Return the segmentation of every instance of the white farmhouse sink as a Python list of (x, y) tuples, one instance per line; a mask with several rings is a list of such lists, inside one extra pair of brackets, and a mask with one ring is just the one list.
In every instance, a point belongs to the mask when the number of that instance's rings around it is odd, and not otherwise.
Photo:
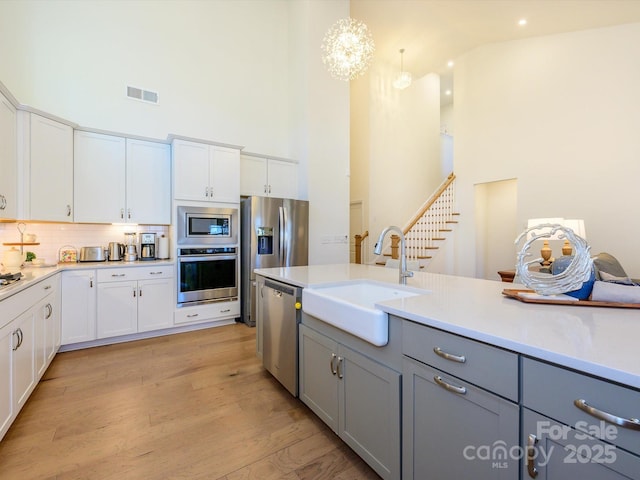
[(403, 286), (361, 280), (332, 286), (312, 288), (304, 288), (302, 296), (302, 310), (308, 314), (377, 346), (387, 345), (388, 340), (388, 314), (379, 309), (375, 305), (382, 301), (419, 295), (427, 292)]

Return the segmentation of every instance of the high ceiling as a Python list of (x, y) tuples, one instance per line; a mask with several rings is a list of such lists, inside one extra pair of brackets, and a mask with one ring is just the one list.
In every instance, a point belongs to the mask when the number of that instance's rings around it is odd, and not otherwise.
[[(375, 61), (400, 65), (399, 49), (404, 48), (404, 67), (417, 78), (433, 72), (442, 74), (442, 89), (450, 88), (451, 70), (447, 68), (447, 62), (483, 44), (630, 23), (640, 22), (640, 0), (350, 0), (351, 16), (367, 24), (376, 44)], [(517, 23), (523, 18), (527, 20), (526, 25), (521, 26)]]

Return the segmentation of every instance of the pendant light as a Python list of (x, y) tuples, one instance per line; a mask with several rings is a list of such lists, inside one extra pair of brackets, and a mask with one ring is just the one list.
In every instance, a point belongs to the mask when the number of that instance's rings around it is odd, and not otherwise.
[(412, 78), (411, 73), (407, 72), (403, 70), (403, 56), (405, 49), (403, 48), (399, 50), (401, 57), (401, 66), (399, 74), (393, 82), (394, 88), (401, 90), (406, 88), (410, 86), (412, 82)]
[(372, 60), (375, 47), (372, 36), (365, 24), (352, 18), (338, 20), (326, 33), (321, 46), (323, 53), (322, 59), (329, 72), (334, 78), (346, 81), (352, 80), (365, 73)]

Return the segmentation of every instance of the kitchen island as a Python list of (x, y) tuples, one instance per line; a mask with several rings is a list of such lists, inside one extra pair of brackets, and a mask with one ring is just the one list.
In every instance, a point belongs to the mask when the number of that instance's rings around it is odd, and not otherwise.
[[(528, 304), (504, 297), (501, 293), (506, 286), (502, 282), (421, 272), (416, 272), (414, 277), (408, 279), (407, 286), (429, 291), (423, 295), (380, 302), (377, 306), (387, 313), (506, 349), (597, 376), (640, 390), (640, 364), (637, 360), (640, 334), (640, 310), (634, 309)], [(300, 267), (263, 269), (255, 270), (257, 274), (301, 287), (309, 288), (361, 279), (397, 284), (397, 270), (375, 266), (352, 264), (337, 264)]]
[[(385, 368), (387, 380), (397, 373), (401, 386), (397, 394), (402, 468), (395, 468), (394, 458), (367, 457), (381, 442), (373, 442), (371, 450), (366, 440), (341, 428), (333, 430), (384, 478), (551, 478), (640, 478), (640, 366), (636, 360), (640, 327), (640, 315), (637, 309), (553, 305), (524, 303), (502, 296), (503, 282), (418, 272), (407, 283), (407, 287), (423, 290), (422, 294), (378, 302), (375, 307), (389, 314), (389, 344), (375, 347), (304, 312), (300, 329), (300, 398), (316, 412), (316, 399), (305, 394), (305, 369), (311, 374), (312, 388), (327, 364), (335, 372), (333, 359), (337, 354), (338, 378), (344, 381), (337, 416), (354, 416), (353, 399), (348, 399), (348, 352), (354, 350), (359, 356), (359, 390), (369, 388), (377, 394), (357, 397), (355, 404), (371, 412), (369, 424), (382, 418), (379, 397), (391, 398), (397, 383), (386, 380), (387, 390), (376, 387), (375, 363)], [(255, 270), (257, 275), (309, 289), (350, 283), (359, 280), (398, 284), (397, 270), (365, 265), (341, 264)], [(322, 344), (334, 343), (324, 356), (308, 353), (305, 343), (317, 337)], [(352, 432), (370, 428), (363, 422), (351, 426)], [(384, 440), (392, 446), (395, 434)], [(307, 366), (310, 362), (320, 365), (317, 370)]]

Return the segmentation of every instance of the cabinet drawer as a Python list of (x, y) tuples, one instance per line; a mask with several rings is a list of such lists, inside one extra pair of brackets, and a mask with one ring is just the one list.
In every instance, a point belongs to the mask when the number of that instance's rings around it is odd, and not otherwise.
[(0, 306), (0, 327), (4, 326), (49, 294), (59, 288), (60, 282), (60, 276), (56, 274), (29, 286), (24, 290), (1, 301)]
[(429, 327), (406, 321), (403, 324), (403, 353), (408, 356), (509, 399), (517, 401), (518, 397), (518, 355), (495, 347)]
[(232, 301), (228, 302), (221, 302), (204, 305), (180, 308), (175, 310), (174, 321), (175, 324), (191, 323), (216, 320), (217, 319), (234, 318), (240, 315), (240, 305), (239, 301)]
[(106, 282), (130, 280), (144, 280), (152, 278), (167, 278), (173, 276), (173, 265), (163, 265), (161, 266), (114, 268), (97, 269), (97, 278), (98, 282)]
[[(607, 382), (603, 380), (524, 357), (522, 373), (524, 406), (579, 430), (583, 430), (595, 436), (640, 455), (640, 421), (632, 421), (640, 418), (640, 391)], [(617, 425), (608, 421), (602, 422), (607, 414), (613, 416), (608, 419), (619, 418), (620, 423), (625, 419), (632, 423), (625, 426)], [(597, 410), (592, 410), (593, 414), (589, 414), (573, 403), (582, 399), (589, 406)]]

